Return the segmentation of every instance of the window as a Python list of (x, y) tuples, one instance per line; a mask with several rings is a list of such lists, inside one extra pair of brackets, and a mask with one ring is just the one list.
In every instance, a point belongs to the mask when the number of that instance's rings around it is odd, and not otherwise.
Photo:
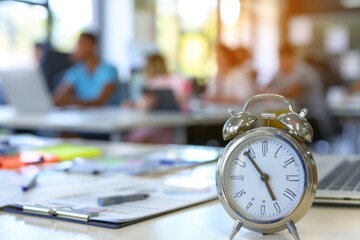
[(64, 52), (71, 52), (76, 43), (77, 37), (81, 31), (86, 30), (95, 31), (94, 27), (93, 0), (49, 0), (49, 5), (51, 13), (53, 18), (52, 29), (51, 41), (53, 46), (57, 49)]
[(47, 34), (47, 21), (48, 13), (45, 7), (38, 5), (33, 5), (25, 3), (12, 1), (0, 1), (0, 68), (5, 68), (32, 65), (34, 61), (33, 52), (35, 42), (41, 42), (45, 41)]

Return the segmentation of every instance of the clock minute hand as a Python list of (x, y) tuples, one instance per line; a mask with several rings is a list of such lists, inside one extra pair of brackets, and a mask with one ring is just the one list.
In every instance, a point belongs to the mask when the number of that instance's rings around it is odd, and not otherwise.
[(267, 189), (273, 201), (277, 200), (270, 186), (269, 181), (269, 175), (265, 173), (262, 172), (262, 171), (257, 164), (251, 155), (250, 150), (243, 153), (245, 154), (243, 155), (247, 156), (250, 161), (255, 168), (258, 172), (260, 175), (260, 179), (264, 182)]
[(244, 152), (244, 155), (247, 156), (250, 161), (255, 168), (258, 172), (260, 175), (261, 176), (265, 175), (264, 174), (255, 161), (252, 157), (250, 153), (250, 149), (249, 151)]

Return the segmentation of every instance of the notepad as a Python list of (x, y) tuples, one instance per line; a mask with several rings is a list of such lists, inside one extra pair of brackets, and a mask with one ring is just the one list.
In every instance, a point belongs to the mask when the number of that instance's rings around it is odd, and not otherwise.
[(99, 157), (103, 154), (100, 148), (88, 146), (82, 146), (71, 144), (58, 144), (60, 145), (49, 146), (51, 147), (40, 148), (33, 151), (35, 151), (46, 156), (46, 155), (55, 156), (61, 161), (71, 160), (75, 158), (94, 158)]

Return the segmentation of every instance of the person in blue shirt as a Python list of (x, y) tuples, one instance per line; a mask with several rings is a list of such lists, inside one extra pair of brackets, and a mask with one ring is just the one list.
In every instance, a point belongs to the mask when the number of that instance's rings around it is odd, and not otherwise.
[(118, 74), (116, 68), (100, 60), (96, 52), (97, 44), (97, 40), (96, 36), (90, 33), (82, 33), (79, 38), (76, 49), (73, 55), (77, 63), (66, 71), (62, 80), (59, 86), (55, 92), (54, 99), (55, 104), (60, 107), (64, 106), (75, 105), (83, 107), (95, 107), (107, 105), (115, 105), (119, 104), (119, 87)]

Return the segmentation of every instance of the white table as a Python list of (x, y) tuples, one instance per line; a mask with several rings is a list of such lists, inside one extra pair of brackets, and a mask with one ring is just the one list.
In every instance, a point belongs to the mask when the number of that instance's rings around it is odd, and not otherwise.
[(204, 110), (190, 113), (164, 112), (153, 113), (137, 111), (128, 109), (114, 108), (80, 109), (55, 110), (48, 113), (30, 114), (18, 113), (9, 107), (0, 107), (0, 126), (5, 127), (21, 129), (30, 129), (35, 130), (42, 129), (60, 131), (90, 132), (95, 133), (110, 133), (113, 140), (118, 140), (120, 135), (124, 131), (140, 127), (174, 127), (177, 131), (177, 143), (183, 143), (186, 138), (185, 126), (198, 125), (223, 124), (229, 117), (226, 108), (218, 107), (220, 108), (211, 107)]
[[(233, 223), (217, 201), (208, 203), (176, 212), (130, 226), (122, 229), (114, 230), (95, 227), (65, 222), (32, 217), (26, 216), (0, 213), (0, 239), (13, 240), (61, 240), (65, 239), (80, 240), (94, 240), (113, 239), (140, 240), (144, 239), (151, 240), (163, 240), (167, 239), (176, 240), (197, 240), (201, 239), (212, 240), (227, 240)], [(326, 207), (322, 207), (314, 206), (307, 214), (297, 225), (301, 240), (352, 240), (359, 239), (360, 233), (360, 209), (356, 208)], [(273, 235), (263, 236), (261, 234), (242, 229), (235, 239), (250, 240), (260, 239), (269, 240), (292, 240), (292, 236), (288, 234), (287, 230), (277, 233)]]
[[(232, 228), (233, 221), (225, 212), (217, 200), (165, 215), (120, 229), (115, 230), (41, 218), (5, 213), (0, 213), (0, 239), (13, 240), (62, 240), (66, 239), (77, 240), (98, 240), (109, 239), (140, 240), (144, 239), (149, 240), (160, 240), (164, 239), (179, 240), (197, 240), (201, 239), (212, 240), (227, 240)], [(313, 206), (301, 221), (296, 224), (302, 240), (348, 240), (359, 239), (360, 233), (360, 208), (352, 207), (333, 207)], [(97, 146), (103, 149), (105, 154), (113, 155), (122, 154), (126, 154), (134, 152), (154, 150), (156, 146), (144, 145), (138, 145), (118, 143), (111, 143), (100, 141), (92, 141), (72, 140), (73, 143), (83, 144)], [(286, 230), (273, 235), (263, 236), (261, 234), (242, 229), (236, 237), (237, 240), (254, 240), (258, 239), (271, 240), (292, 240), (291, 234), (290, 236)], [(324, 158), (329, 162), (332, 158)], [(165, 147), (157, 145), (158, 149)]]

